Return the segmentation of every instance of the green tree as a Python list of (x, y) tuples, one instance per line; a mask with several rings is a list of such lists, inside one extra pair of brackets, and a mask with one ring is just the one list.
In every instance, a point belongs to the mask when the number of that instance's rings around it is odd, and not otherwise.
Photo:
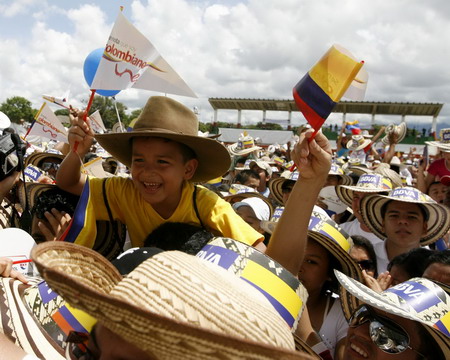
[[(90, 114), (98, 110), (105, 126), (107, 129), (111, 129), (114, 124), (118, 122), (117, 116), (114, 104), (114, 100), (109, 97), (99, 96), (95, 96), (90, 110), (89, 112)], [(119, 115), (123, 125), (126, 127), (130, 123), (130, 118), (126, 115), (125, 110), (128, 108), (123, 104), (117, 101), (117, 107)]]
[(0, 105), (0, 110), (7, 115), (12, 122), (16, 123), (20, 123), (22, 118), (27, 122), (31, 122), (34, 120), (34, 116), (38, 110), (33, 109), (31, 105), (32, 105), (30, 101), (25, 98), (18, 96), (13, 96), (15, 97), (8, 98), (5, 102)]

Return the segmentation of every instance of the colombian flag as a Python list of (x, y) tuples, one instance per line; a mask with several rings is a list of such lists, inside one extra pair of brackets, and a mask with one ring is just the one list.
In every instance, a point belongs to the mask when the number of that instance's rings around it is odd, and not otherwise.
[(349, 87), (364, 63), (356, 61), (350, 53), (345, 49), (337, 45), (333, 45), (327, 52), (297, 84), (293, 90), (294, 99), (298, 108), (315, 131), (319, 130), (337, 103), (341, 98)]
[(358, 120), (355, 120), (351, 122), (346, 122), (346, 130), (351, 132), (353, 135), (357, 135), (361, 133), (360, 125)]

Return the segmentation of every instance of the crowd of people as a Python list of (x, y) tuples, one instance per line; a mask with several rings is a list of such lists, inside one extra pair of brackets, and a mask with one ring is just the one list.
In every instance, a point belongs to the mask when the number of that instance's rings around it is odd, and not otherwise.
[[(19, 165), (0, 180), (0, 234), (8, 249), (0, 252), (0, 295), (0, 359), (366, 359), (450, 359), (450, 180), (450, 129), (442, 129), (439, 139), (427, 144), (437, 149), (436, 156), (424, 159), (413, 151), (403, 155), (395, 149), (405, 134), (405, 124), (392, 125), (372, 136), (369, 131), (353, 134), (340, 133), (336, 150), (320, 131), (316, 135), (305, 125), (290, 143), (267, 147), (257, 143), (245, 130), (234, 144), (224, 145), (217, 136), (199, 133), (197, 116), (184, 105), (168, 97), (151, 96), (133, 127), (126, 132), (95, 134), (82, 111), (71, 108), (67, 143), (28, 144), (25, 154), (17, 154)], [(33, 240), (25, 260), (17, 261), (19, 245), (24, 238)]]

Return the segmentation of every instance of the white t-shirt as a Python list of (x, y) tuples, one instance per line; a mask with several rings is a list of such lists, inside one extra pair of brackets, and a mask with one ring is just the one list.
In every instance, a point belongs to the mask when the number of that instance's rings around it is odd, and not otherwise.
[(389, 261), (385, 245), (385, 242), (381, 242), (374, 245), (375, 255), (376, 253), (377, 265), (377, 273), (380, 274), (383, 272), (387, 271), (387, 267), (389, 263)]
[(336, 345), (339, 341), (347, 336), (348, 324), (341, 307), (341, 303), (339, 298), (333, 298), (334, 300), (333, 304), (331, 308), (323, 322), (321, 327), (319, 331), (319, 335), (324, 343), (330, 351), (334, 358), (335, 349)]
[(384, 243), (384, 241), (378, 237), (373, 233), (362, 230), (361, 225), (358, 219), (354, 219), (354, 220), (349, 222), (343, 223), (339, 225), (347, 234), (351, 236), (358, 235), (364, 237), (369, 240), (370, 243), (375, 246), (375, 244), (380, 243)]

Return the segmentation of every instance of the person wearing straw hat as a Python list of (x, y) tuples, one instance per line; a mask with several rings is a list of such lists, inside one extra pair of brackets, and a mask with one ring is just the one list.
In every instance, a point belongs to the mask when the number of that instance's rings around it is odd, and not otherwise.
[(368, 239), (373, 244), (383, 241), (369, 229), (363, 219), (360, 212), (360, 205), (361, 199), (370, 194), (377, 193), (386, 193), (393, 188), (389, 179), (377, 174), (364, 174), (360, 176), (356, 185), (340, 185), (336, 187), (336, 192), (341, 201), (351, 208), (355, 217), (355, 220), (340, 224), (341, 228), (351, 236), (356, 235), (362, 236)]
[(339, 292), (339, 285), (334, 275), (333, 269), (339, 269), (351, 277), (362, 281), (362, 274), (359, 266), (352, 258), (349, 253), (353, 244), (351, 238), (333, 221), (328, 217), (314, 211), (311, 216), (308, 233), (308, 240), (303, 263), (298, 274), (299, 279), (308, 291), (308, 297), (307, 306), (312, 325), (328, 348), (335, 359), (344, 359), (343, 353), (348, 326), (339, 299), (335, 297)]
[(371, 140), (366, 138), (362, 135), (352, 135), (351, 140), (348, 141), (346, 145), (348, 150), (350, 151), (349, 156), (349, 162), (354, 163), (365, 164), (366, 160), (366, 148), (371, 144)]
[(443, 360), (450, 358), (450, 337), (448, 317), (450, 310), (450, 297), (438, 284), (423, 278), (414, 278), (378, 293), (357, 281), (336, 270), (336, 276), (340, 283), (347, 291), (350, 296), (343, 299), (344, 303), (356, 299), (363, 303), (357, 307), (348, 302), (349, 316), (349, 327), (345, 349), (345, 359), (396, 360), (428, 359)]
[(386, 271), (388, 263), (396, 256), (415, 248), (433, 243), (447, 233), (450, 228), (449, 210), (443, 205), (437, 203), (427, 195), (412, 187), (401, 187), (392, 190), (386, 195), (375, 194), (362, 198), (360, 207), (362, 218), (372, 232), (385, 241), (374, 245), (377, 258), (378, 274)]
[[(121, 276), (113, 265), (93, 250), (70, 243), (53, 242), (39, 245), (33, 252), (32, 256), (41, 273), (49, 285), (67, 301), (97, 319), (97, 323), (91, 333), (87, 348), (82, 348), (86, 357), (112, 359), (196, 359), (200, 360), (229, 358), (238, 359), (256, 358), (261, 359), (312, 359), (295, 350), (294, 340), (289, 327), (268, 300), (250, 284), (231, 273), (200, 258), (177, 251), (168, 251), (157, 254), (142, 263), (125, 277)], [(76, 360), (77, 342), (68, 341), (66, 349), (67, 358)]]
[(84, 190), (89, 196), (86, 212), (93, 214), (85, 217), (86, 222), (76, 242), (92, 248), (93, 232), (95, 228), (93, 220), (109, 220), (109, 214), (103, 194), (105, 194), (112, 218), (126, 224), (133, 247), (141, 246), (149, 233), (163, 222), (186, 222), (204, 226), (215, 234), (234, 238), (252, 245), (264, 247), (260, 243), (264, 238), (238, 216), (228, 203), (219, 198), (217, 194), (192, 183), (207, 181), (222, 175), (229, 169), (230, 157), (226, 148), (216, 140), (198, 136), (198, 118), (190, 109), (169, 97), (153, 96), (148, 101), (135, 124), (132, 131), (123, 133), (97, 134), (96, 138), (101, 146), (119, 161), (131, 169), (132, 179), (115, 177), (109, 178), (104, 184), (102, 179), (88, 179), (80, 173), (80, 159), (88, 150), (92, 142), (93, 134), (87, 122), (82, 121), (82, 112), (74, 120), (68, 136), (73, 150), (78, 142), (77, 151), (71, 151), (64, 160), (58, 173), (57, 180), (58, 185), (67, 191), (80, 195)]
[(432, 141), (426, 142), (428, 145), (437, 147), (441, 151), (442, 157), (432, 162), (428, 168), (427, 176), (425, 178), (425, 184), (421, 191), (426, 192), (431, 184), (436, 181), (440, 181), (449, 186), (450, 182), (441, 181), (443, 180), (441, 179), (450, 178), (450, 128), (440, 130), (440, 141)]

